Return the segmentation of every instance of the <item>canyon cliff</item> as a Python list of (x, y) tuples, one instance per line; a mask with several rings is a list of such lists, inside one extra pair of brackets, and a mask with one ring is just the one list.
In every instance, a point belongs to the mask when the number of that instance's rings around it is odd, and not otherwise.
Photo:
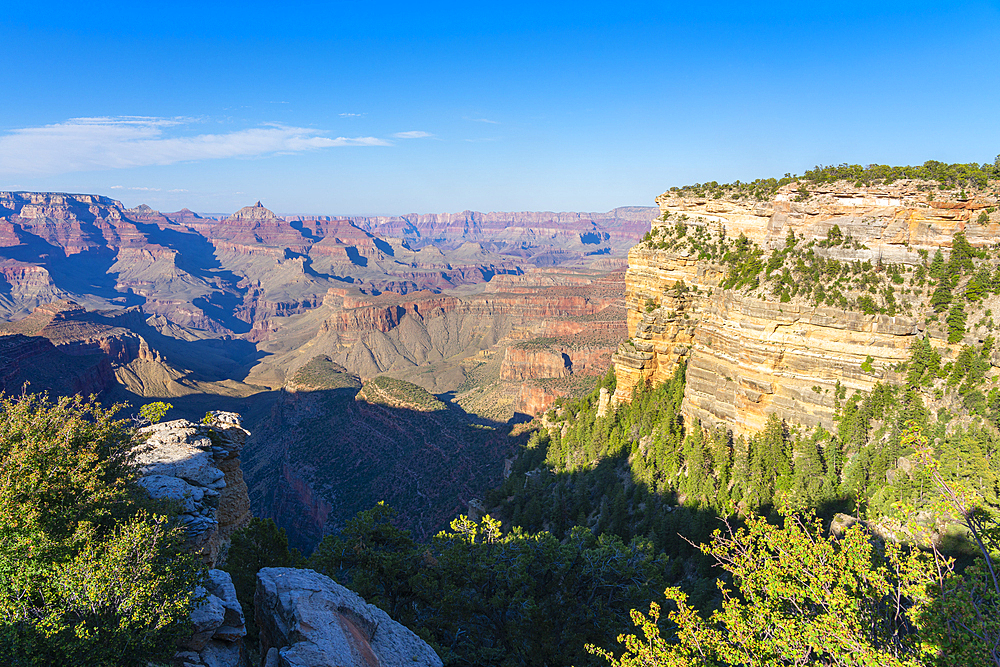
[[(935, 183), (905, 180), (879, 185), (795, 182), (784, 186), (761, 202), (727, 196), (697, 196), (675, 189), (656, 198), (662, 213), (647, 238), (630, 250), (626, 284), (628, 339), (613, 356), (618, 382), (614, 400), (627, 400), (638, 383), (666, 381), (680, 362), (687, 363), (687, 383), (682, 411), (688, 419), (725, 424), (737, 434), (759, 431), (771, 412), (791, 422), (834, 429), (835, 401), (848, 390), (870, 391), (877, 382), (900, 379), (894, 369), (908, 359), (911, 342), (925, 334), (947, 357), (956, 355), (958, 345), (948, 345), (947, 327), (926, 304), (930, 289), (918, 277), (938, 248), (948, 255), (958, 235), (974, 249), (995, 243), (1000, 233), (997, 188), (947, 193)], [(803, 297), (795, 284), (806, 270), (803, 263), (783, 269), (788, 253), (799, 253), (811, 267), (818, 266), (826, 290)], [(971, 326), (964, 342), (982, 341), (984, 331)], [(767, 284), (763, 276), (787, 272), (788, 278)]]

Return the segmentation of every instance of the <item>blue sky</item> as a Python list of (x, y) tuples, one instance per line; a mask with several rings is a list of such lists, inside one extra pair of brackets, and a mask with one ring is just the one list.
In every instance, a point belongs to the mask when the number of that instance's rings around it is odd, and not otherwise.
[(201, 3), (162, 3), (3, 3), (0, 7), (4, 96), (0, 109), (0, 189), (94, 192), (168, 211), (185, 206), (199, 211), (228, 212), (259, 199), (281, 214), (386, 214), (480, 210), (604, 210), (623, 205), (652, 205), (654, 197), (672, 185), (773, 176), (831, 163), (920, 163), (927, 160), (992, 162), (1000, 148), (1000, 2), (634, 3), (623, 9), (608, 3), (406, 3)]

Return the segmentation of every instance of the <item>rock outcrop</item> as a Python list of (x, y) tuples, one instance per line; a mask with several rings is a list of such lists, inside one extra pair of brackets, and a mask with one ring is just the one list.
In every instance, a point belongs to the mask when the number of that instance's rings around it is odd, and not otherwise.
[(310, 570), (286, 568), (265, 568), (258, 572), (255, 599), (255, 618), (260, 631), (260, 653), (267, 667), (383, 667), (407, 665), (440, 667), (443, 663), (430, 646), (379, 608), (366, 603), (361, 597), (327, 577)]
[(246, 635), (245, 619), (230, 575), (225, 571), (213, 569), (208, 571), (204, 585), (197, 588), (195, 593), (204, 600), (191, 612), (193, 635), (182, 643), (173, 661), (180, 667), (243, 667), (246, 661), (243, 639)]
[[(187, 534), (187, 549), (200, 556), (211, 569), (227, 549), (233, 531), (249, 523), (250, 515), (247, 487), (243, 479), (239, 455), (249, 433), (242, 428), (239, 414), (214, 410), (208, 424), (198, 424), (183, 419), (151, 425), (140, 430), (138, 435), (146, 437), (137, 458), (142, 474), (139, 483), (153, 498), (174, 503)], [(230, 575), (222, 570), (209, 569), (205, 583), (195, 592), (204, 599), (192, 612), (193, 635), (182, 644), (174, 662), (181, 667), (240, 667), (246, 662), (242, 639), (246, 635), (245, 620)]]
[[(687, 381), (683, 409), (686, 418), (724, 424), (738, 434), (761, 430), (769, 413), (806, 425), (832, 428), (837, 390), (870, 390), (877, 381), (894, 379), (893, 367), (908, 358), (910, 345), (917, 335), (928, 334), (940, 344), (945, 335), (943, 325), (921, 312), (892, 316), (780, 298), (765, 291), (722, 289), (728, 266), (703, 256), (680, 242), (641, 242), (631, 249), (625, 287), (629, 338), (613, 356), (618, 380), (614, 401), (628, 400), (637, 383), (666, 381), (680, 362), (687, 362)], [(840, 183), (812, 187), (807, 197), (793, 184), (782, 188), (770, 201), (754, 202), (685, 197), (669, 192), (657, 198), (665, 219), (653, 222), (652, 239), (666, 239), (677, 223), (706, 230), (706, 238), (735, 238), (742, 235), (767, 253), (785, 247), (788, 238), (806, 242), (816, 256), (841, 262), (869, 262), (876, 272), (888, 265), (915, 267), (938, 248), (948, 249), (960, 230), (974, 247), (992, 243), (1000, 232), (1000, 216), (996, 212), (997, 197), (986, 190), (960, 201), (934, 200), (934, 190), (921, 182), (903, 181), (891, 185), (863, 187)], [(832, 232), (851, 243), (824, 244)]]
[(146, 438), (137, 460), (143, 474), (139, 482), (153, 498), (176, 503), (187, 533), (190, 552), (200, 554), (209, 567), (214, 566), (234, 531), (250, 521), (249, 499), (238, 457), (249, 433), (242, 428), (239, 414), (217, 411), (211, 413), (211, 424), (199, 424), (183, 419), (151, 425), (140, 430), (139, 435)]

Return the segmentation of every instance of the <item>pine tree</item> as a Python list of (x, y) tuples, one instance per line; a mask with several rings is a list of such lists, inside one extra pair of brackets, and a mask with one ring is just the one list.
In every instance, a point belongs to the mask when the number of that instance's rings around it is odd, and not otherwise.
[(929, 270), (929, 275), (936, 280), (941, 281), (947, 278), (946, 264), (941, 250), (939, 247), (935, 252)]
[(972, 273), (975, 269), (973, 259), (976, 255), (976, 251), (968, 242), (963, 232), (959, 232), (954, 235), (952, 242), (952, 252), (948, 264), (948, 270), (949, 276), (955, 283), (963, 273)]
[(964, 294), (964, 298), (971, 303), (977, 302), (986, 297), (991, 285), (992, 279), (990, 275), (988, 265), (984, 264), (970, 279), (966, 287)]
[(796, 438), (794, 445), (794, 456), (793, 460), (794, 468), (792, 486), (793, 495), (808, 506), (814, 507), (824, 500), (824, 483), (826, 479), (826, 470), (824, 464), (822, 449), (825, 439), (829, 435), (818, 426), (811, 436)]
[(706, 490), (710, 485), (708, 478), (710, 467), (707, 463), (707, 454), (704, 441), (704, 431), (699, 427), (692, 429), (691, 433), (684, 439), (683, 454), (686, 470), (686, 474), (681, 480), (679, 491), (688, 497), (687, 505), (703, 503), (707, 496)]
[(965, 334), (966, 330), (965, 326), (967, 316), (961, 304), (955, 303), (948, 312), (947, 320), (948, 330), (948, 342), (953, 343), (961, 341)]
[(936, 313), (944, 312), (952, 302), (952, 288), (948, 280), (943, 279), (939, 281), (938, 286), (932, 294), (930, 304)]

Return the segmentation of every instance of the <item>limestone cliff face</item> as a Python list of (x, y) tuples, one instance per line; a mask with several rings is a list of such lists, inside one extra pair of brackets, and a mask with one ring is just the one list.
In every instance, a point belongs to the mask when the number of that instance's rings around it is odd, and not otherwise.
[[(618, 380), (615, 401), (629, 400), (633, 388), (642, 381), (666, 381), (682, 361), (687, 361), (687, 385), (683, 407), (686, 417), (729, 426), (737, 434), (760, 430), (771, 412), (798, 423), (833, 428), (834, 399), (837, 386), (851, 390), (870, 390), (876, 382), (895, 378), (892, 367), (908, 358), (910, 343), (925, 331), (942, 346), (943, 324), (926, 322), (923, 310), (893, 317), (816, 304), (800, 299), (782, 300), (765, 289), (736, 291), (721, 288), (728, 267), (699, 255), (683, 244), (640, 243), (631, 249), (626, 280), (627, 321), (630, 338), (613, 356)], [(811, 188), (806, 202), (794, 202), (797, 183), (781, 188), (772, 200), (760, 203), (688, 198), (666, 193), (656, 199), (667, 220), (653, 222), (653, 236), (681, 220), (690, 227), (704, 227), (730, 240), (742, 234), (768, 252), (785, 246), (790, 230), (799, 240), (822, 242), (835, 226), (852, 241), (833, 247), (815, 246), (815, 253), (842, 262), (869, 262), (877, 268), (890, 264), (915, 266), (925, 260), (920, 251), (948, 250), (956, 233), (963, 232), (973, 247), (995, 242), (1000, 229), (996, 195), (984, 193), (959, 201), (934, 201), (933, 191), (919, 182), (907, 181), (888, 186), (861, 188), (842, 183)]]
[(507, 382), (515, 382), (520, 384), (514, 406), (517, 412), (535, 416), (547, 411), (559, 397), (573, 396), (572, 383), (564, 383), (562, 387), (550, 382), (554, 379), (568, 379), (574, 376), (589, 376), (593, 382), (593, 377), (603, 374), (609, 366), (614, 349), (614, 345), (578, 347), (562, 344), (555, 339), (550, 345), (543, 347), (524, 347), (513, 345), (506, 348), (500, 368), (500, 380)]
[(566, 377), (572, 373), (572, 361), (570, 355), (560, 350), (552, 349), (528, 349), (511, 346), (506, 349), (505, 356), (501, 366), (500, 376), (501, 380), (510, 381), (522, 381), (533, 378), (551, 378)]
[(950, 247), (953, 234), (962, 230), (974, 246), (994, 242), (1000, 227), (1000, 215), (995, 211), (988, 213), (988, 224), (971, 224), (983, 210), (997, 207), (996, 194), (984, 192), (959, 200), (947, 193), (938, 193), (919, 181), (900, 181), (890, 185), (858, 187), (842, 182), (808, 187), (808, 196), (799, 202), (795, 183), (781, 188), (773, 198), (764, 202), (735, 201), (685, 197), (668, 192), (656, 198), (662, 212), (702, 219), (706, 222), (725, 225), (728, 235), (734, 238), (741, 233), (768, 249), (781, 246), (789, 229), (805, 236), (820, 239), (836, 224), (843, 233), (868, 246), (868, 250), (851, 255), (851, 259), (881, 259), (885, 262), (917, 262), (917, 248)]

